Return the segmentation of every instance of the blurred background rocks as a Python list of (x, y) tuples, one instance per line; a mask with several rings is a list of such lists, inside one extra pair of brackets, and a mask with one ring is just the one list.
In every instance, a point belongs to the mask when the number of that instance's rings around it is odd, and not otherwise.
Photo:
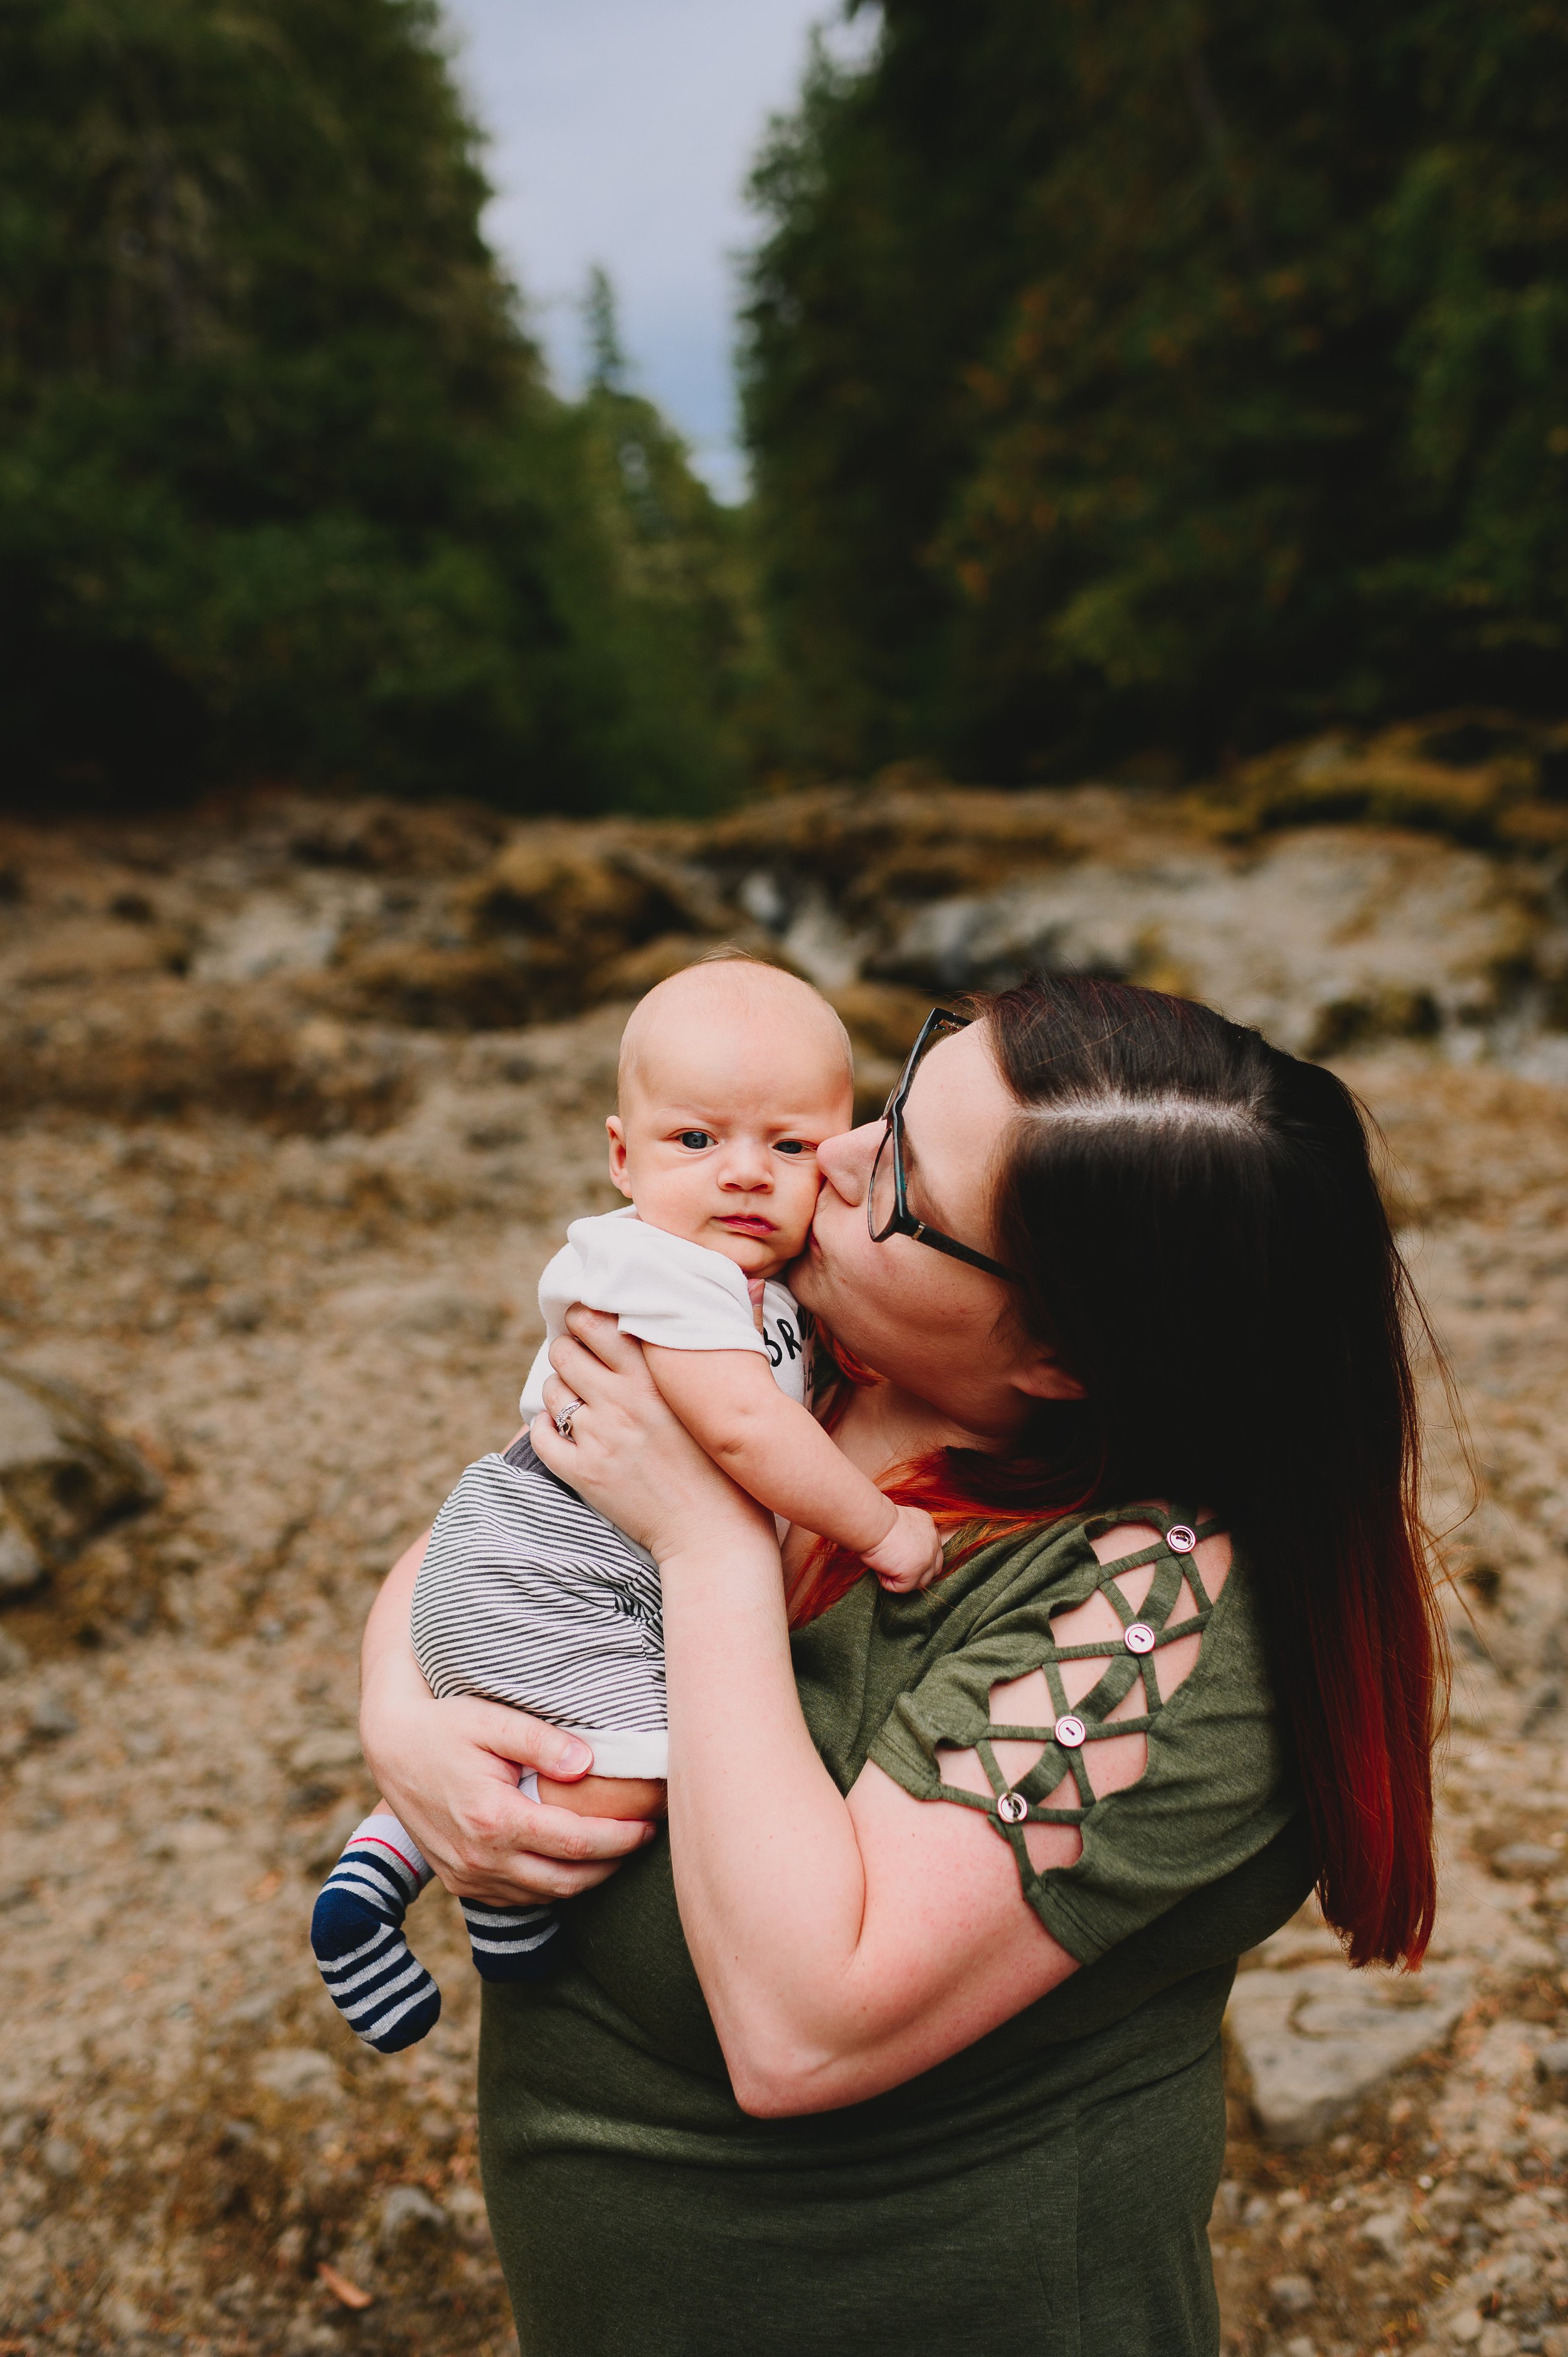
[(314, 802), (290, 791), (231, 798), (178, 820), (5, 834), (0, 1107), (14, 1114), (41, 1102), (123, 1117), (220, 1106), (285, 1134), (381, 1134), (399, 1125), (449, 1053), (435, 1034), (501, 1034), (632, 996), (693, 957), (726, 943), (791, 966), (834, 998), (862, 1049), (872, 1093), (903, 1052), (931, 995), (994, 986), (1027, 968), (1058, 963), (1196, 993), (1309, 1055), (1401, 1039), (1435, 1042), (1449, 1060), (1500, 1056), (1514, 1070), (1568, 1070), (1568, 931), (1562, 879), (1568, 858), (1568, 802), (1559, 800), (1568, 731), (1464, 713), (1352, 739), (1343, 732), (1277, 752), (1182, 794), (1107, 784), (1002, 792), (911, 782), (902, 775), (764, 798), (714, 821), (505, 821), (478, 807)]

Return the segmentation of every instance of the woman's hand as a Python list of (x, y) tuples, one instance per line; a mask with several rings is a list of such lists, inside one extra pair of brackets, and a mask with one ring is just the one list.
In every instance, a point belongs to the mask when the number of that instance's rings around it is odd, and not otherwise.
[(563, 1782), (575, 1781), (593, 1766), (588, 1745), (523, 1712), (474, 1697), (434, 1698), (418, 1668), (408, 1636), (409, 1600), (426, 1542), (423, 1539), (406, 1552), (382, 1587), (365, 1631), (360, 1730), (364, 1752), (382, 1794), (409, 1830), (446, 1887), (459, 1895), (509, 1905), (572, 1897), (605, 1879), (622, 1857), (653, 1837), (653, 1824), (585, 1816), (525, 1800), (517, 1788), (520, 1770), (530, 1767)]
[[(530, 1439), (541, 1461), (664, 1566), (694, 1544), (722, 1547), (727, 1532), (742, 1545), (755, 1544), (760, 1527), (772, 1542), (772, 1521), (699, 1447), (661, 1397), (650, 1375), (640, 1342), (621, 1333), (615, 1317), (576, 1306), (566, 1314), (567, 1333), (558, 1338), (549, 1352), (555, 1372), (543, 1392), (549, 1412), (534, 1419)], [(553, 1418), (572, 1406), (569, 1438), (561, 1436)]]

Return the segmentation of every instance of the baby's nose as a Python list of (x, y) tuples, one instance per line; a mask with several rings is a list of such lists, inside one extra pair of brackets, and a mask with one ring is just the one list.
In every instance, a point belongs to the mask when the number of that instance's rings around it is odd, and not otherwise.
[(738, 1141), (725, 1157), (722, 1183), (727, 1187), (753, 1189), (769, 1185), (771, 1176), (766, 1153)]

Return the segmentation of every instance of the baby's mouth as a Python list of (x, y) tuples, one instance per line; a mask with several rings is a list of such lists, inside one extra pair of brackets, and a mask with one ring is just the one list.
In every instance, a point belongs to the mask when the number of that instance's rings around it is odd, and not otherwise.
[(775, 1223), (760, 1215), (722, 1215), (719, 1222), (733, 1232), (760, 1237), (771, 1236), (775, 1232)]

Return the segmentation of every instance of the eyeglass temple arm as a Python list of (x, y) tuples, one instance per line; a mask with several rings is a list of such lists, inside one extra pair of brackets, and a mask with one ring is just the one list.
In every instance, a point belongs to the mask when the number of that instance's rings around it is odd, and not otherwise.
[(1014, 1273), (993, 1259), (947, 1236), (940, 1231), (932, 1230), (917, 1219), (911, 1219), (902, 1232), (914, 1240), (1008, 1282), (1016, 1282)]

